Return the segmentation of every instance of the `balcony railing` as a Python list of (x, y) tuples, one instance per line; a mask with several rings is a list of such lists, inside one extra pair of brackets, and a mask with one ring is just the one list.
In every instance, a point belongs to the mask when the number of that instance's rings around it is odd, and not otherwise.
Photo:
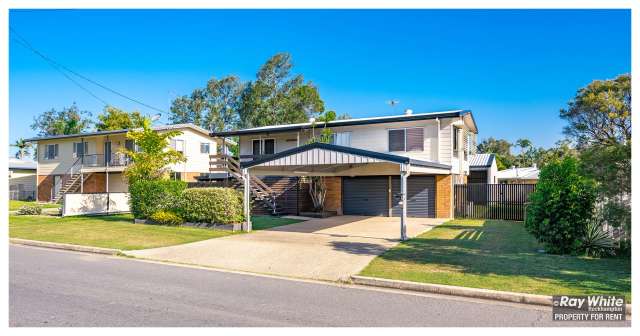
[(129, 165), (131, 163), (131, 159), (127, 155), (120, 153), (112, 153), (110, 156), (102, 154), (91, 154), (81, 155), (80, 159), (82, 167), (120, 167)]

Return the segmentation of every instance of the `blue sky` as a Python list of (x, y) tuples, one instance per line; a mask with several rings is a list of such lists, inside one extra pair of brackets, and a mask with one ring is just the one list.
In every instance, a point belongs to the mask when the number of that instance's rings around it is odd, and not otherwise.
[[(35, 47), (52, 58), (74, 70), (148, 104), (167, 110), (172, 99), (204, 85), (211, 76), (238, 75), (244, 80), (253, 79), (260, 65), (274, 53), (285, 51), (292, 53), (296, 71), (317, 85), (327, 108), (356, 117), (379, 116), (397, 114), (408, 108), (421, 112), (463, 108), (472, 110), (479, 127), (481, 139), (491, 136), (511, 140), (526, 137), (539, 146), (551, 146), (562, 137), (563, 122), (557, 113), (576, 92), (592, 80), (611, 78), (631, 70), (630, 10), (249, 10), (11, 10), (9, 24)], [(10, 141), (36, 135), (29, 127), (35, 115), (52, 108), (59, 109), (74, 102), (97, 115), (105, 105), (80, 89), (34, 54), (10, 39)], [(92, 91), (111, 104), (129, 110), (136, 109), (151, 115), (153, 111), (83, 82)], [(401, 103), (393, 109), (384, 103), (391, 98)]]

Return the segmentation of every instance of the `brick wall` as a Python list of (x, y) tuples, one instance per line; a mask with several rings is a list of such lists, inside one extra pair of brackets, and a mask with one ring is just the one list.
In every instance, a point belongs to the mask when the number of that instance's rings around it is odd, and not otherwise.
[(182, 177), (183, 181), (190, 182), (197, 182), (197, 177), (200, 176), (200, 172), (185, 172), (187, 173), (182, 173)]
[[(106, 192), (106, 175), (103, 173), (94, 173), (87, 177), (85, 175), (83, 190), (84, 193)], [(79, 188), (77, 192), (81, 192)]]
[(452, 175), (436, 175), (436, 218), (453, 218), (453, 204)]
[(342, 177), (325, 177), (325, 183), (327, 187), (327, 192), (325, 200), (325, 211), (336, 211), (338, 215), (342, 215)]
[(37, 200), (41, 202), (49, 202), (51, 197), (51, 191), (53, 187), (54, 179), (54, 175), (39, 175), (37, 178)]

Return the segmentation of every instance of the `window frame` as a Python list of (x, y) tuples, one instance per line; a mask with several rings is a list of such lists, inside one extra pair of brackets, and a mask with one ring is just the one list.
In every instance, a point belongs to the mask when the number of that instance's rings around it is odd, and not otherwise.
[(73, 157), (75, 158), (79, 158), (77, 150), (79, 144), (84, 144), (83, 147), (83, 156), (88, 155), (87, 153), (88, 151), (88, 142), (86, 141), (83, 141), (79, 142), (73, 142)]
[[(56, 144), (45, 144), (44, 159), (45, 160), (54, 160), (58, 158), (59, 156), (59, 144), (55, 143)], [(49, 146), (50, 146), (54, 148), (53, 152), (54, 156), (52, 157), (49, 156), (50, 151), (49, 150)]]
[[(343, 131), (341, 132), (333, 132), (331, 135), (331, 144), (341, 146), (347, 147), (351, 147), (351, 145), (352, 131)], [(342, 135), (348, 134), (348, 144), (337, 144), (337, 138), (338, 134), (344, 134)]]
[[(387, 148), (389, 152), (403, 152), (407, 153), (414, 152), (424, 152), (424, 131), (425, 127), (421, 126), (412, 126), (414, 127), (410, 127), (388, 128), (387, 131), (387, 138), (388, 144)], [(422, 150), (412, 150), (408, 151), (407, 148), (407, 130), (409, 130), (410, 129), (422, 129), (422, 135), (423, 141), (421, 142), (422, 146)], [(403, 150), (397, 151), (391, 151), (391, 144), (389, 140), (390, 131), (397, 131), (399, 130), (403, 131), (403, 142), (404, 140), (403, 146)]]
[[(251, 141), (252, 148), (251, 151), (251, 155), (256, 156), (268, 155), (272, 155), (277, 153), (277, 139), (275, 138), (252, 138)], [(273, 140), (274, 148), (273, 147), (274, 153), (270, 154), (266, 154), (265, 151), (265, 140)], [(254, 144), (257, 140), (259, 143), (259, 152), (257, 155), (254, 151)]]
[[(211, 152), (211, 143), (209, 142), (201, 142), (200, 145), (200, 153), (203, 154), (210, 154)], [(203, 145), (206, 145), (207, 151), (205, 152), (203, 152)]]

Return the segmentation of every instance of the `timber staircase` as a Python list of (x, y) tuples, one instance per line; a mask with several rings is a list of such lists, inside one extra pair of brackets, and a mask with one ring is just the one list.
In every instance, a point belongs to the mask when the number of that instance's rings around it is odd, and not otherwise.
[[(273, 189), (268, 186), (260, 179), (254, 176), (250, 176), (250, 188), (252, 199), (258, 202), (269, 212), (274, 215), (278, 215), (281, 214), (283, 209), (279, 206), (276, 200), (277, 196)], [(240, 190), (244, 189), (244, 177), (238, 160), (228, 155), (220, 154), (216, 155), (210, 155), (210, 172), (226, 171), (235, 181), (230, 187)]]
[[(62, 185), (58, 190), (58, 191), (53, 194), (51, 198), (51, 203), (61, 203), (66, 193), (74, 192), (81, 188), (81, 183), (87, 178), (93, 173), (84, 173), (81, 171), (82, 165), (81, 158), (78, 158), (70, 168), (65, 172), (63, 181), (61, 181)], [(55, 185), (52, 191), (55, 190)]]

